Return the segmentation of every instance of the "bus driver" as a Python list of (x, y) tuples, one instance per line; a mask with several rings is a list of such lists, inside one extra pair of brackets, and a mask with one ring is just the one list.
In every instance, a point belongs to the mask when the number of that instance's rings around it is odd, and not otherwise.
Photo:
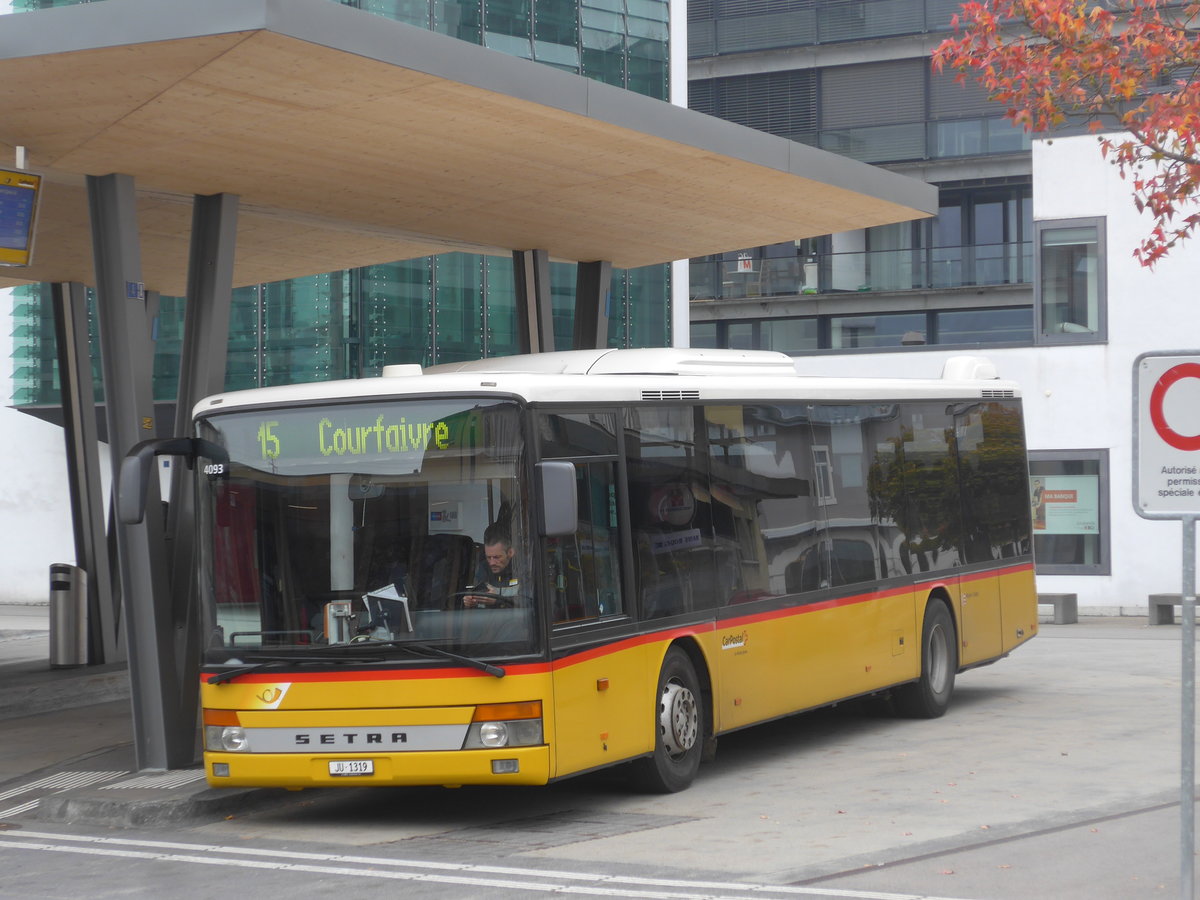
[(485, 608), (512, 607), (519, 588), (519, 582), (512, 570), (512, 561), (515, 554), (509, 534), (494, 525), (485, 530), (484, 541), (485, 558), (489, 572), (486, 578), (471, 589), (482, 591), (478, 594), (468, 594), (463, 599), (464, 608)]

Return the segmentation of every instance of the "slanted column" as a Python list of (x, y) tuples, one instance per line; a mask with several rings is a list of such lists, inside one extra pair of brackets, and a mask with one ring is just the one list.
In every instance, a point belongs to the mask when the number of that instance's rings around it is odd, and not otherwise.
[(573, 342), (572, 349), (599, 349), (608, 347), (608, 325), (611, 308), (612, 263), (607, 261), (579, 262), (577, 270)]
[[(193, 201), (188, 278), (176, 411), (173, 436), (191, 435), (191, 412), (196, 403), (204, 397), (224, 390), (232, 293), (233, 267), (239, 197), (229, 194), (196, 196)], [(170, 560), (171, 625), (174, 638), (173, 658), (176, 667), (181, 727), (187, 729), (187, 737), (194, 740), (202, 639), (195, 584), (195, 515), (192, 473), (180, 460), (173, 460), (167, 526)]]
[(513, 251), (514, 282), (516, 305), (518, 316), (519, 345), (522, 353), (550, 352), (555, 349), (553, 325), (548, 253), (544, 250)]
[(66, 447), (67, 475), (77, 565), (87, 573), (88, 661), (91, 665), (117, 662), (125, 658), (117, 609), (119, 594), (114, 589), (105, 523), (92, 372), (90, 363), (85, 285), (76, 282), (51, 284)]
[[(138, 442), (156, 436), (152, 391), (152, 344), (142, 279), (133, 177), (122, 174), (87, 177), (96, 279), (97, 307), (105, 390), (107, 426), (115, 481), (124, 455)], [(176, 700), (180, 693), (169, 655), (173, 652), (164, 528), (157, 479), (149, 479), (146, 515), (139, 525), (118, 525), (116, 530), (131, 683), (135, 760), (140, 770), (160, 770), (190, 764), (194, 755), (194, 722), (182, 725)]]

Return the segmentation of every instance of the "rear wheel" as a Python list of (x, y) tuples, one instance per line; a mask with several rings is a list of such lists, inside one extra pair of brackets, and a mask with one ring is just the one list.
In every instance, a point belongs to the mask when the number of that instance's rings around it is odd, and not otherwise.
[(642, 789), (659, 793), (677, 792), (689, 787), (697, 773), (704, 745), (705, 727), (703, 699), (695, 669), (687, 653), (677, 647), (671, 647), (665, 656), (658, 682), (657, 700), (654, 711), (655, 747), (651, 756), (633, 762), (633, 778)]
[(928, 603), (923, 621), (921, 647), (921, 674), (918, 681), (898, 689), (894, 695), (895, 709), (901, 715), (914, 718), (936, 718), (944, 714), (951, 700), (958, 662), (957, 643), (953, 621), (949, 610), (941, 601), (934, 599)]

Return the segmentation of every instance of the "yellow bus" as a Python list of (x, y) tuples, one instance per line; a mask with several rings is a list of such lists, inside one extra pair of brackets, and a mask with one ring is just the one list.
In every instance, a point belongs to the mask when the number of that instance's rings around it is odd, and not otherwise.
[(979, 356), (952, 358), (939, 379), (822, 378), (803, 373), (816, 363), (765, 351), (650, 349), (559, 352), (436, 366), (392, 366), (379, 378), (251, 390), (207, 398), (195, 408), (199, 579), (205, 634), (201, 683), (206, 774), (212, 786), (541, 784), (620, 763), (648, 790), (686, 789), (722, 733), (855, 697), (883, 694), (905, 715), (935, 718), (947, 710), (957, 673), (999, 660), (1038, 631), (1026, 458), (1019, 390)]

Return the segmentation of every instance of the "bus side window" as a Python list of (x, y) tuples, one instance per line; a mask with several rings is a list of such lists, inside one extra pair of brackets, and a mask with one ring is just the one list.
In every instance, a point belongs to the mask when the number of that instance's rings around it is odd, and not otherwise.
[(551, 539), (547, 543), (554, 598), (553, 618), (556, 624), (602, 618), (623, 612), (620, 575), (615, 462), (587, 463), (576, 461), (576, 483), (579, 517), (578, 529), (574, 535)]

